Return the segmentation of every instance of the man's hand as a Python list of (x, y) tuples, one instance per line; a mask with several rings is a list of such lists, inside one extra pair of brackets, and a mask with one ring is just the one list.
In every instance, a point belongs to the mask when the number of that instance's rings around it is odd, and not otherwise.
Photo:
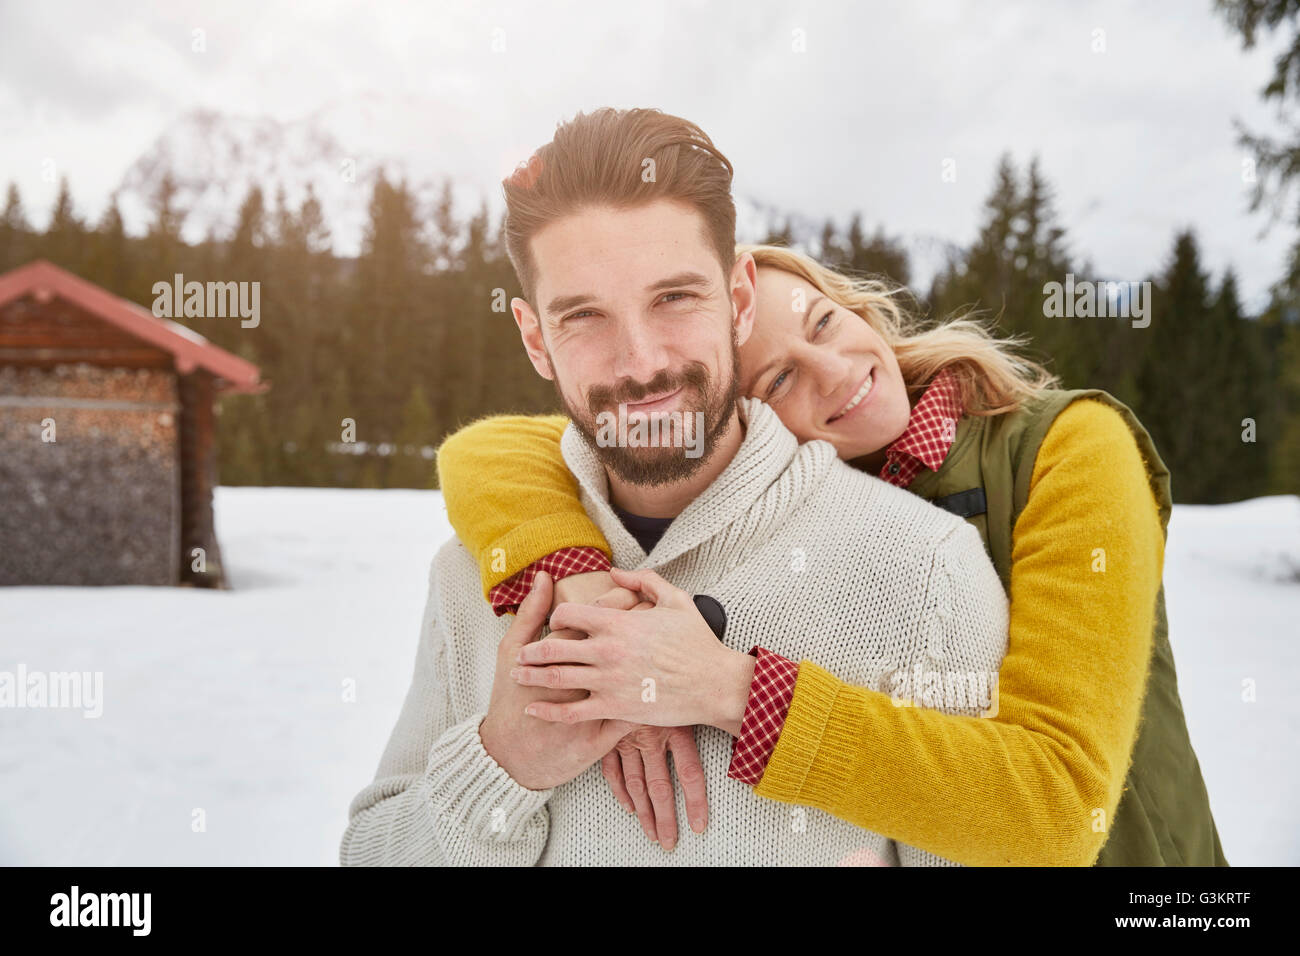
[[(662, 728), (642, 725), (626, 736), (602, 759), (602, 771), (616, 798), (627, 812), (635, 813), (647, 837), (672, 851), (678, 839), (674, 784), (668, 767), (667, 754), (671, 750), (677, 778), (681, 785), (689, 825), (694, 832), (703, 833), (708, 823), (707, 785), (695, 741), (693, 727)], [(569, 576), (555, 583), (552, 609), (560, 603), (578, 603), (622, 610), (638, 610), (654, 607), (636, 592), (616, 585), (610, 572), (589, 572)], [(574, 699), (582, 699), (586, 693), (571, 690)]]
[(718, 641), (689, 596), (650, 571), (632, 572), (613, 569), (614, 582), (654, 603), (654, 608), (631, 611), (563, 603), (551, 614), (552, 626), (586, 632), (588, 640), (528, 643), (519, 652), (520, 665), (510, 672), (519, 685), (590, 691), (588, 699), (571, 702), (537, 701), (528, 705), (527, 711), (543, 720), (564, 723), (614, 719), (667, 727), (708, 724), (738, 736), (753, 674), (754, 660), (750, 655), (727, 648)]
[(616, 797), (625, 810), (635, 812), (648, 838), (659, 843), (666, 850), (674, 849), (678, 836), (674, 789), (665, 754), (671, 749), (675, 771), (682, 787), (688, 821), (694, 833), (702, 833), (707, 826), (708, 812), (705, 776), (695, 742), (693, 727), (666, 728), (642, 726), (627, 735), (602, 759), (602, 770)]
[(545, 644), (550, 646), (587, 643), (579, 640), (564, 640), (554, 632), (544, 641), (538, 641), (551, 601), (552, 583), (549, 575), (539, 572), (513, 623), (499, 645), (495, 677), (488, 713), (478, 729), (484, 749), (519, 785), (532, 790), (548, 789), (573, 779), (597, 761), (634, 728), (634, 724), (616, 720), (596, 720), (567, 724), (539, 720), (524, 713), (525, 706), (558, 706), (565, 701), (580, 701), (584, 694), (580, 691), (535, 690), (519, 685), (508, 676), (512, 668), (517, 667), (516, 657), (524, 647)]
[(570, 575), (554, 582), (552, 611), (558, 603), (594, 604), (599, 599), (616, 590), (632, 595), (615, 585), (611, 573), (604, 571), (594, 571)]

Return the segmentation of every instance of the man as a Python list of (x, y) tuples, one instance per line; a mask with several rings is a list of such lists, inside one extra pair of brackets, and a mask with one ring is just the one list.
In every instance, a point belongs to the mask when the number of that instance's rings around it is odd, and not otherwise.
[[(776, 635), (787, 658), (813, 657), (848, 682), (913, 696), (909, 675), (923, 671), (996, 674), (1007, 642), (1007, 600), (975, 530), (964, 521), (843, 464), (828, 443), (800, 445), (765, 404), (737, 398), (737, 347), (751, 334), (757, 273), (751, 256), (736, 258), (730, 165), (697, 126), (659, 112), (602, 110), (564, 125), (507, 187), (509, 249), (525, 295), (511, 303), (525, 348), (538, 373), (554, 381), (572, 422), (563, 439), (563, 456), (583, 491), (583, 504), (614, 549), (615, 582), (654, 606), (633, 612), (561, 603), (549, 619), (556, 632), (540, 642), (552, 584), (541, 574), (509, 629), (482, 599), (475, 560), (457, 540), (442, 547), (434, 560), (412, 685), (373, 782), (354, 799), (340, 853), (343, 864), (664, 864), (827, 865), (847, 859), (914, 864), (944, 862), (822, 812), (757, 798), (749, 787), (725, 776), (749, 701), (756, 659), (746, 651)], [(636, 725), (697, 728), (699, 771), (714, 784), (709, 828), (686, 837), (672, 855), (641, 837), (637, 822), (610, 799), (597, 762)], [(612, 445), (597, 433), (602, 415), (618, 413), (686, 422), (678, 447)], [(725, 610), (726, 626), (719, 641), (691, 596), (706, 593)], [(547, 668), (549, 688), (520, 682), (527, 667), (562, 658), (573, 665)], [(687, 455), (684, 446), (703, 435), (703, 454)]]

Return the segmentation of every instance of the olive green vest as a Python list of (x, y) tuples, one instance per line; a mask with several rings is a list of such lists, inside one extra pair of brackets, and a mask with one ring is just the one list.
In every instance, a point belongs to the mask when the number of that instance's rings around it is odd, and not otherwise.
[[(1169, 641), (1163, 585), (1158, 593), (1153, 652), (1137, 739), (1121, 799), (1096, 865), (1226, 865), (1200, 769), (1188, 735)], [(978, 529), (1004, 587), (1009, 593), (1013, 528), (1027, 501), (1038, 448), (1055, 418), (1069, 403), (1084, 397), (1102, 400), (1125, 417), (1142, 454), (1157, 502), (1162, 529), (1166, 531), (1172, 508), (1169, 474), (1150, 437), (1131, 410), (1106, 392), (1095, 390), (1048, 391), (1016, 412), (994, 417), (965, 416), (958, 421), (955, 441), (938, 472), (922, 471), (908, 489), (965, 518)]]

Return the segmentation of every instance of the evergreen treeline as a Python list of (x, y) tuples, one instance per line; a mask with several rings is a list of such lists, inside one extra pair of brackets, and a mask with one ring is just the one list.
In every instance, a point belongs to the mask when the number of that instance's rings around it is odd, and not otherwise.
[[(1300, 397), (1285, 390), (1284, 342), (1296, 350), (1300, 326), (1284, 320), (1289, 304), (1285, 290), (1275, 290), (1274, 304), (1260, 317), (1245, 317), (1232, 271), (1215, 278), (1204, 271), (1195, 235), (1187, 230), (1175, 235), (1167, 260), (1152, 274), (1098, 275), (1089, 263), (1074, 261), (1052, 205), (1052, 192), (1035, 160), (1021, 176), (1009, 158), (1003, 157), (985, 207), (981, 229), (973, 244), (935, 278), (928, 298), (931, 315), (946, 316), (974, 307), (996, 320), (999, 331), (1026, 341), (1025, 352), (1045, 363), (1068, 388), (1103, 388), (1137, 412), (1170, 470), (1175, 501), (1216, 504), (1265, 494), (1300, 491), (1300, 474), (1295, 467)], [(1047, 283), (1064, 283), (1072, 275), (1075, 285), (1116, 283), (1121, 299), (1107, 302), (1108, 317), (1100, 316), (1102, 294), (1098, 293), (1092, 314), (1061, 315), (1047, 308)], [(1128, 302), (1129, 317), (1117, 317), (1124, 291), (1138, 283), (1149, 283), (1149, 294)], [(1146, 310), (1140, 319), (1131, 313), (1139, 306)]]
[(153, 284), (181, 273), (187, 281), (260, 281), (260, 324), (243, 329), (238, 318), (178, 318), (217, 345), (258, 365), (272, 388), (260, 396), (232, 396), (219, 403), (220, 483), (379, 487), (433, 487), (433, 447), (457, 425), (492, 411), (548, 412), (557, 406), (552, 385), (537, 376), (521, 349), (508, 301), (519, 292), (511, 267), (485, 209), (465, 221), (457, 218), (447, 186), (432, 216), (420, 215), (407, 185), (379, 180), (371, 198), (363, 250), (356, 259), (331, 254), (329, 227), (311, 190), (298, 209), (287, 208), (282, 191), (272, 199), (255, 187), (242, 203), (233, 234), (190, 245), (180, 239), (184, 212), (175, 207), (175, 186), (165, 178), (152, 199), (151, 223), (145, 237), (127, 236), (115, 202), (93, 226), (77, 218), (66, 181), (62, 183), (51, 222), (43, 234), (31, 230), (18, 189), (10, 184), (0, 225), (0, 272), (42, 257), (149, 309)]
[[(0, 225), (0, 271), (42, 257), (149, 308), (154, 284), (181, 272), (187, 281), (260, 281), (262, 318), (257, 328), (242, 328), (237, 317), (182, 320), (214, 343), (259, 365), (272, 387), (266, 394), (224, 399), (219, 424), (221, 484), (433, 487), (432, 447), (463, 422), (497, 411), (537, 412), (556, 408), (553, 387), (535, 374), (520, 345), (507, 303), (519, 291), (495, 224), (484, 209), (463, 220), (453, 206), (449, 186), (431, 213), (420, 210), (406, 184), (379, 180), (372, 194), (362, 253), (355, 259), (335, 257), (320, 205), (310, 191), (297, 209), (254, 188), (243, 202), (233, 234), (185, 244), (173, 184), (165, 178), (158, 188), (146, 236), (128, 236), (115, 203), (93, 226), (79, 219), (65, 181), (45, 232), (32, 231), (17, 187), (10, 185)], [(1021, 174), (1008, 156), (997, 170), (979, 234), (940, 273), (914, 307), (937, 319), (976, 307), (1008, 334), (1017, 335), (1071, 387), (1105, 388), (1136, 409), (1172, 472), (1175, 498), (1181, 502), (1216, 502), (1300, 490), (1300, 246), (1262, 316), (1244, 316), (1232, 273), (1212, 278), (1201, 265), (1194, 234), (1175, 235), (1167, 260), (1150, 275), (1101, 276), (1072, 257), (1052, 206), (1051, 190), (1035, 160)], [(907, 282), (911, 270), (903, 245), (879, 231), (868, 237), (856, 215), (844, 230), (831, 221), (815, 236), (792, 235), (788, 225), (765, 238), (802, 246), (837, 268)], [(1144, 329), (1118, 318), (1049, 316), (1043, 286), (1071, 274), (1078, 280), (1151, 281), (1151, 321)]]

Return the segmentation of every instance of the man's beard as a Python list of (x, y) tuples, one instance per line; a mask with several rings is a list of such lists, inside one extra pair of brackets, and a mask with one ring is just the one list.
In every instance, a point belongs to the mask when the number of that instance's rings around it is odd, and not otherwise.
[[(705, 364), (693, 360), (675, 371), (662, 370), (648, 382), (639, 383), (626, 379), (611, 386), (593, 386), (586, 397), (588, 409), (581, 413), (568, 402), (557, 378), (554, 383), (561, 404), (602, 464), (623, 481), (637, 486), (655, 486), (673, 483), (691, 478), (715, 452), (720, 437), (731, 422), (739, 393), (738, 370), (738, 345), (733, 335), (729, 366), (722, 381), (712, 382)], [(635, 403), (649, 395), (675, 391), (683, 388), (680, 414), (683, 428), (696, 428), (695, 410), (703, 412), (702, 454), (690, 458), (683, 447), (628, 447), (620, 443), (612, 444), (597, 440), (597, 418), (602, 412), (617, 417), (620, 405)], [(644, 413), (647, 419), (669, 413)]]

